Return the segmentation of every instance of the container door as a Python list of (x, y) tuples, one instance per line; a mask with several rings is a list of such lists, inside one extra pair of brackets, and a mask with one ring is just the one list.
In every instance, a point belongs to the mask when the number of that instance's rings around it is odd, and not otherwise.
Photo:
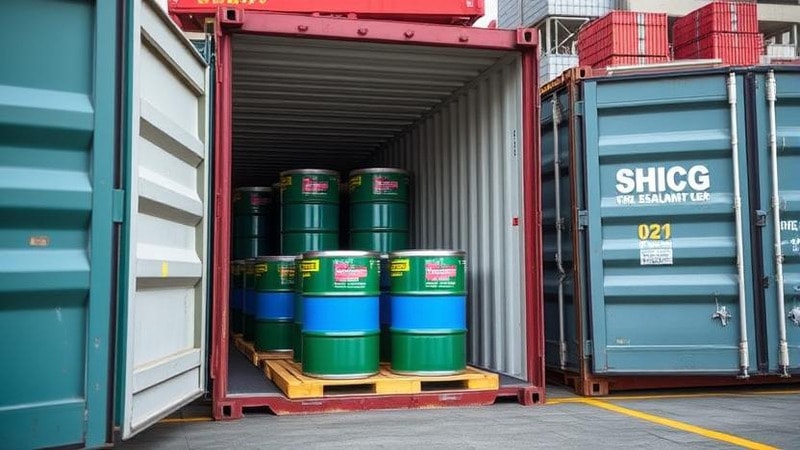
[(574, 258), (572, 208), (573, 199), (570, 149), (573, 114), (572, 100), (569, 89), (562, 89), (541, 98), (542, 193), (543, 237), (545, 340), (545, 360), (548, 367), (563, 370), (577, 371), (579, 367), (578, 322), (575, 305), (575, 280), (573, 276)]
[[(769, 282), (766, 300), (770, 372), (783, 373), (781, 365), (787, 365), (790, 372), (800, 370), (800, 178), (797, 173), (800, 166), (800, 73), (776, 71), (773, 75), (775, 83), (774, 123), (776, 134), (774, 147), (777, 179), (773, 177), (772, 149), (769, 138), (770, 126), (769, 101), (766, 86), (769, 75), (760, 76), (757, 102), (759, 111), (758, 124), (762, 203), (766, 206), (764, 249), (763, 261)], [(775, 241), (776, 235), (782, 253), (783, 293), (780, 301), (776, 282), (778, 266), (775, 257)], [(787, 346), (785, 360), (781, 361), (780, 334), (781, 324), (785, 330)], [(777, 181), (778, 209), (772, 207), (773, 181)]]
[[(585, 86), (589, 272), (593, 342), (593, 366), (595, 373), (645, 374), (738, 374), (743, 366), (754, 367), (755, 357), (750, 234), (751, 221), (747, 195), (748, 187), (742, 77), (722, 73), (705, 75), (626, 78), (589, 81)], [(732, 151), (732, 133), (738, 139), (739, 170), (734, 174)], [(736, 195), (742, 199), (741, 233), (737, 233)], [(742, 280), (737, 270), (737, 247), (743, 264)], [(732, 80), (735, 96), (728, 96), (728, 84)], [(735, 121), (731, 121), (731, 101), (735, 101)], [(733, 188), (738, 177), (739, 193)], [(740, 344), (745, 336), (749, 346)]]
[(0, 14), (0, 28), (8, 38), (0, 50), (0, 264), (0, 448), (34, 448), (59, 446), (98, 447), (107, 441), (108, 422), (112, 292), (114, 159), (117, 148), (115, 132), (116, 96), (116, 2), (73, 1), (69, 2), (28, 1), (15, 3)]
[(121, 318), (123, 325), (120, 364), (124, 369), (120, 417), (123, 438), (127, 438), (204, 393), (206, 371), (207, 233), (208, 188), (206, 79), (208, 71), (202, 58), (154, 1), (132, 2), (130, 90), (132, 113), (130, 149), (126, 166), (128, 206), (122, 273), (126, 282)]

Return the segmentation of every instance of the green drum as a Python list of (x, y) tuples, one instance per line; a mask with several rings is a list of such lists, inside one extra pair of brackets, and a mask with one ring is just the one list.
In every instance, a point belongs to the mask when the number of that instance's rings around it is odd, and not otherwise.
[(238, 260), (231, 262), (231, 271), (229, 300), (230, 310), (230, 329), (233, 334), (242, 334), (243, 326), (244, 289), (244, 261)]
[(268, 256), (259, 258), (255, 268), (255, 338), (254, 343), (256, 351), (292, 351), (292, 335), (294, 320), (294, 302), (295, 258), (291, 256)]
[(339, 181), (339, 174), (334, 171), (314, 169), (301, 169), (281, 172), (281, 249), (283, 254), (295, 255), (308, 251), (332, 250), (339, 247), (339, 202), (340, 198)]
[(251, 258), (244, 261), (244, 267), (243, 286), (244, 292), (243, 317), (243, 336), (246, 341), (253, 342), (255, 337), (255, 305), (256, 301), (255, 280), (257, 259)]
[(302, 316), (302, 366), (304, 374), (320, 378), (362, 378), (378, 373), (380, 336), (379, 315), (379, 259), (376, 253), (357, 251), (324, 251), (304, 253), (300, 263), (303, 279)]
[(411, 250), (390, 253), (390, 295), (391, 370), (398, 373), (430, 376), (460, 373), (466, 369), (466, 264), (464, 252), (445, 250)]
[(232, 244), (232, 259), (240, 259), (251, 258), (271, 253), (270, 239), (272, 239), (274, 222), (273, 191), (271, 187), (243, 187), (235, 190), (233, 197)]
[(387, 252), (409, 248), (409, 177), (407, 172), (400, 169), (382, 168), (359, 169), (350, 172), (349, 183), (350, 202), (349, 211), (350, 246), (354, 249)]
[(295, 265), (294, 302), (294, 313), (291, 337), (292, 338), (293, 360), (296, 362), (302, 362), (302, 316), (303, 318), (302, 301), (303, 275), (301, 269), (302, 256), (297, 256), (294, 261)]

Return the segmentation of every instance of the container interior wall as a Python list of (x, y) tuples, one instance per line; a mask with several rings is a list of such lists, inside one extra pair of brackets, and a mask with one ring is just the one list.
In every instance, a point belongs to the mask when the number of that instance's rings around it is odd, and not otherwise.
[(409, 169), (412, 181), (412, 244), (418, 248), (459, 248), (468, 251), (469, 291), (469, 362), (520, 378), (526, 378), (525, 316), (522, 196), (522, 62), (518, 52), (244, 35), (232, 36), (233, 82), (233, 186), (268, 185), (276, 181), (279, 171), (300, 168), (338, 169), (345, 180), (349, 170), (377, 164)]

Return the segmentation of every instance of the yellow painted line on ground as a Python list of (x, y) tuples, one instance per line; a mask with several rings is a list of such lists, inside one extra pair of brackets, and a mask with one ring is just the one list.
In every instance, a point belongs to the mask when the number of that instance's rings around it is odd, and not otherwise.
[[(603, 401), (619, 401), (642, 400), (674, 399), (695, 398), (729, 397), (785, 395), (800, 395), (800, 390), (782, 390), (780, 391), (750, 391), (728, 392), (717, 392), (689, 394), (653, 394), (631, 395), (615, 395), (603, 397)], [(581, 397), (570, 397), (564, 398), (547, 399), (546, 404), (582, 403), (585, 398)]]
[(202, 422), (213, 421), (213, 417), (189, 417), (187, 418), (167, 418), (163, 419), (158, 423), (183, 423), (198, 422)]
[(757, 450), (777, 450), (777, 448), (733, 435), (712, 430), (671, 419), (646, 413), (593, 399), (584, 399), (584, 404), (636, 418), (642, 420), (702, 436), (708, 438), (739, 446), (745, 448)]

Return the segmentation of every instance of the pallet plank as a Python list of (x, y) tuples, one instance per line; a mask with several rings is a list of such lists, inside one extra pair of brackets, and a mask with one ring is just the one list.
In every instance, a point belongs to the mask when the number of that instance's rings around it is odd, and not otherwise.
[[(271, 380), (291, 399), (301, 399), (327, 397), (337, 395), (348, 395), (348, 392), (339, 389), (359, 390), (358, 394), (364, 394), (364, 389), (375, 395), (391, 395), (414, 394), (433, 391), (476, 390), (499, 390), (499, 375), (470, 367), (462, 374), (443, 376), (424, 376), (402, 375), (392, 373), (386, 365), (382, 366), (379, 374), (367, 378), (346, 380), (338, 379), (319, 379), (304, 375), (299, 364), (289, 360), (266, 360), (263, 369), (266, 377)], [(335, 394), (331, 391), (336, 390)]]

